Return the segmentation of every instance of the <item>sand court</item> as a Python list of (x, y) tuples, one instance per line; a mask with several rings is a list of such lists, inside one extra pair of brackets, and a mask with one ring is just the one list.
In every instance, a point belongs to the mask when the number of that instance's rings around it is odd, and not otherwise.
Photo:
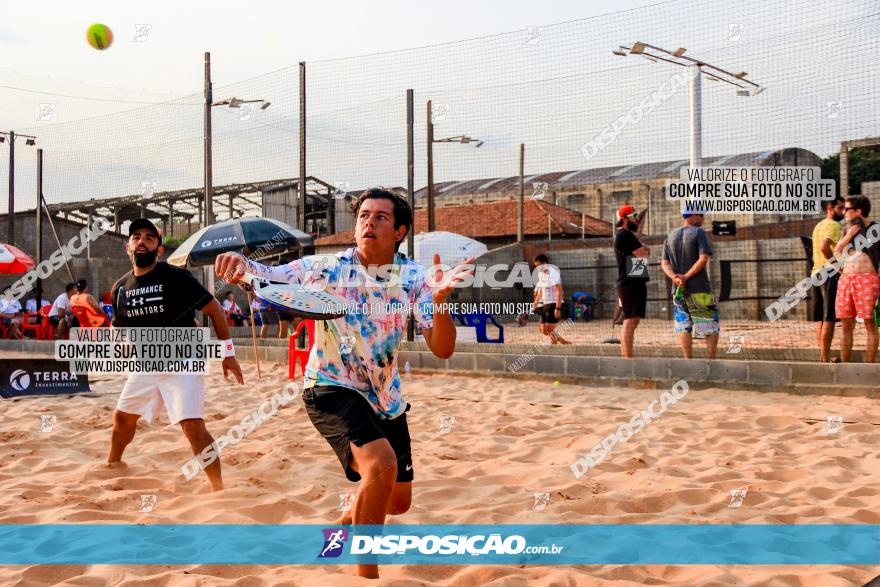
[[(584, 386), (540, 380), (415, 373), (403, 379), (404, 395), (413, 406), (408, 416), (413, 442), (415, 478), (411, 511), (387, 520), (397, 524), (462, 523), (485, 524), (757, 524), (880, 524), (880, 407), (869, 399), (748, 392), (725, 389), (695, 389), (625, 442), (616, 444), (599, 464), (578, 480), (570, 465), (663, 391)], [(299, 399), (283, 407), (222, 455), (225, 491), (211, 494), (204, 474), (187, 481), (180, 469), (193, 455), (165, 413), (151, 426), (141, 425), (126, 455), (127, 466), (109, 469), (105, 465), (113, 409), (124, 379), (111, 377), (93, 384), (93, 396), (32, 398), (4, 402), (0, 422), (0, 523), (323, 524), (337, 519), (354, 484), (347, 482), (331, 450), (311, 425)], [(384, 566), (378, 585), (522, 585), (862, 585), (880, 573), (880, 568), (833, 566), (492, 566)], [(189, 565), (185, 566), (44, 565), (4, 567), (4, 585), (367, 585), (345, 566)], [(243, 363), (247, 387), (226, 384), (216, 369), (209, 375), (206, 426), (216, 438), (287, 385), (286, 365), (264, 365), (263, 379), (257, 382), (255, 364)], [(829, 434), (827, 416), (841, 416), (840, 428)]]

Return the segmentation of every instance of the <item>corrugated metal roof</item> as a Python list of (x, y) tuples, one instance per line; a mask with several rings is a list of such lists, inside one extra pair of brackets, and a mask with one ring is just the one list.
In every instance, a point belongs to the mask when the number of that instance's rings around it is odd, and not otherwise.
[(504, 180), (505, 178), (498, 178), (496, 179), (490, 180), (480, 185), (478, 188), (479, 191), (484, 191), (494, 184)]
[[(616, 166), (530, 175), (524, 179), (526, 184), (535, 181), (547, 182), (551, 189), (575, 188), (579, 186), (618, 181), (633, 181), (659, 179), (678, 176), (678, 172), (681, 167), (687, 165), (689, 160), (675, 160), (620, 166)], [(444, 196), (475, 195), (491, 192), (516, 191), (520, 182), (518, 175), (504, 178), (482, 179), (467, 181), (448, 182), (435, 185), (436, 193)], [(758, 165), (767, 158), (791, 149), (782, 149), (703, 158), (703, 165)]]
[(609, 177), (619, 177), (624, 175), (630, 171), (638, 167), (638, 165), (631, 165), (619, 169), (610, 174)]

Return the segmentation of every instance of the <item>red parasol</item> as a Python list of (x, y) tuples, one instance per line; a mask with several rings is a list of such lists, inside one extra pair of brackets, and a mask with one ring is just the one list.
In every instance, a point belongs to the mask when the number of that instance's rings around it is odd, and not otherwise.
[(32, 258), (18, 248), (11, 245), (0, 243), (0, 274), (19, 274), (26, 273), (35, 268), (35, 263)]

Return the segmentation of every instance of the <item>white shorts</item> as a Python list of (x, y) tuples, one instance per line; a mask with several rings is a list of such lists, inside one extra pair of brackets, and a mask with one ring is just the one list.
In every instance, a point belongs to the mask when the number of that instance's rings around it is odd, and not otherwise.
[(139, 415), (150, 424), (155, 419), (162, 403), (165, 405), (171, 424), (176, 424), (185, 419), (204, 419), (205, 374), (182, 373), (158, 375), (130, 374), (117, 402), (117, 410), (127, 413)]

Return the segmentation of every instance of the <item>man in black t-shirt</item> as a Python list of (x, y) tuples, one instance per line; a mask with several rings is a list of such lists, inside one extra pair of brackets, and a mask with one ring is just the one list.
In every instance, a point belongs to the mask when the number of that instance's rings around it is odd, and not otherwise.
[[(224, 377), (231, 372), (240, 384), (244, 384), (241, 369), (235, 358), (225, 313), (217, 300), (186, 270), (157, 260), (162, 251), (160, 232), (150, 220), (141, 217), (131, 222), (126, 249), (134, 269), (118, 280), (111, 291), (114, 308), (113, 327), (193, 327), (197, 309), (211, 318), (217, 336), (222, 340), (224, 352), (223, 367)], [(120, 395), (115, 413), (108, 464), (112, 466), (121, 462), (124, 450), (134, 437), (137, 421), (141, 416), (150, 423), (164, 403), (172, 424), (179, 423), (196, 456), (215, 441), (204, 424), (205, 373), (142, 374), (131, 373)], [(215, 459), (205, 469), (213, 490), (223, 489), (219, 459)]]
[(618, 311), (622, 313), (623, 321), (623, 328), (621, 340), (621, 353), (623, 358), (633, 358), (634, 331), (646, 313), (648, 270), (647, 265), (650, 250), (641, 243), (635, 233), (639, 227), (640, 215), (632, 205), (624, 205), (617, 210), (617, 228), (614, 241), (614, 250), (618, 268), (617, 292), (618, 302)]

